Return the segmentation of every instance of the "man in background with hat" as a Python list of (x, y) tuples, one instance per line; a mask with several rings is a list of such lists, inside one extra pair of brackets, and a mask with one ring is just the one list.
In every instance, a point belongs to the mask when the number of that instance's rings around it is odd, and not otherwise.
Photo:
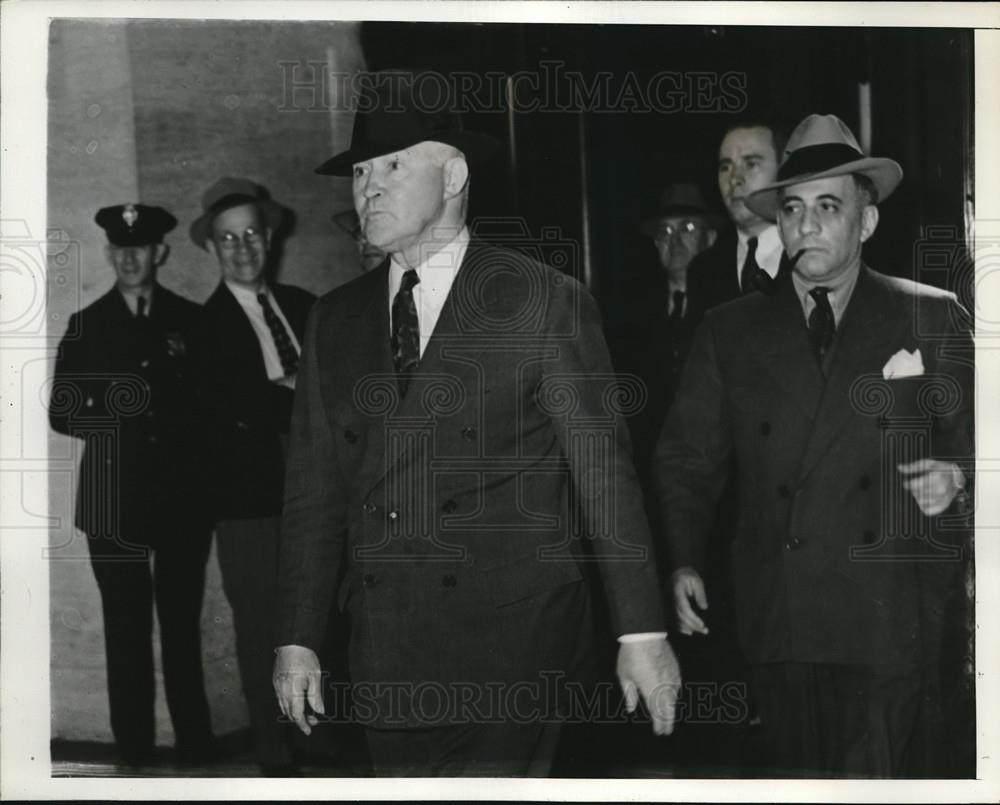
[[(514, 251), (497, 249), (471, 238), (465, 224), (470, 174), (495, 146), (491, 138), (465, 130), (448, 110), (417, 109), (417, 76), (383, 85), (356, 116), (351, 148), (318, 168), (319, 173), (353, 177), (354, 202), (367, 239), (392, 256), (383, 266), (323, 297), (309, 317), (294, 415), (282, 534), (279, 639), (273, 683), (283, 710), (308, 734), (323, 713), (317, 648), (335, 599), (351, 616), (350, 666), (357, 719), (364, 724), (377, 775), (522, 775), (547, 773), (554, 731), (544, 725), (563, 714), (565, 682), (574, 677), (592, 650), (589, 591), (580, 568), (578, 534), (589, 535), (620, 642), (618, 672), (630, 710), (645, 699), (657, 733), (670, 733), (679, 672), (665, 634), (650, 538), (622, 419), (608, 399), (611, 368), (593, 300), (575, 280)], [(571, 486), (579, 497), (582, 522), (567, 505)], [(601, 441), (600, 460), (588, 460), (591, 439)]]
[(199, 474), (200, 452), (189, 351), (201, 317), (201, 307), (158, 284), (155, 274), (169, 253), (162, 236), (176, 226), (176, 219), (161, 207), (127, 204), (100, 209), (95, 219), (108, 236), (107, 256), (116, 278), (115, 287), (71, 318), (57, 354), (49, 415), (53, 429), (84, 441), (76, 503), (76, 526), (86, 533), (91, 562), (102, 598), (111, 725), (118, 753), (126, 764), (137, 766), (153, 761), (155, 687), (152, 636), (154, 598), (160, 626), (164, 685), (175, 736), (176, 761), (187, 765), (213, 760), (214, 746), (202, 672), (200, 617), (211, 531), (204, 505)]
[(241, 683), (247, 701), (257, 760), (266, 775), (291, 773), (293, 762), (288, 724), (281, 724), (270, 687), (270, 669), (273, 656), (271, 637), (285, 462), (285, 449), (305, 321), (315, 296), (300, 288), (269, 282), (267, 272), (272, 235), (282, 223), (285, 210), (250, 180), (226, 177), (213, 184), (202, 197), (203, 213), (189, 227), (192, 240), (217, 260), (222, 280), (205, 304), (205, 320), (198, 346), (196, 364), (209, 444), (209, 491), (216, 528), (218, 556), (225, 594), (232, 608)]
[[(968, 315), (951, 293), (878, 273), (864, 265), (861, 252), (879, 222), (878, 206), (901, 181), (902, 168), (890, 159), (865, 157), (845, 123), (833, 116), (810, 115), (793, 132), (776, 181), (745, 198), (752, 213), (776, 221), (794, 269), (768, 294), (755, 294), (708, 312), (696, 336), (678, 397), (656, 451), (657, 474), (673, 567), (699, 569), (714, 507), (732, 461), (739, 478), (740, 504), (733, 553), (739, 633), (752, 666), (752, 690), (761, 719), (765, 765), (775, 774), (893, 776), (935, 773), (920, 750), (927, 737), (947, 632), (961, 629), (963, 529), (955, 523), (966, 507), (973, 449), (973, 352)], [(677, 595), (678, 618), (688, 632), (705, 630), (688, 593)]]

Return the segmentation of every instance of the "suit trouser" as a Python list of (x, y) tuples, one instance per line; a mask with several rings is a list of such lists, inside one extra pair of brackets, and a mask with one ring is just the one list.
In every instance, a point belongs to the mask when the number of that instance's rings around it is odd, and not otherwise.
[(495, 776), (548, 777), (559, 733), (559, 724), (535, 722), (526, 724), (473, 724), (435, 727), (426, 729), (365, 729), (366, 740), (376, 775), (382, 777), (424, 777)]
[(257, 761), (262, 765), (281, 766), (292, 762), (290, 725), (282, 720), (271, 680), (274, 658), (274, 617), (276, 606), (276, 583), (280, 528), (280, 516), (219, 521), (216, 525), (218, 556), (224, 591), (232, 609), (239, 669), (244, 696), (247, 702)]
[(787, 662), (753, 665), (753, 691), (761, 720), (762, 765), (765, 774), (804, 776), (819, 775), (897, 777), (908, 774), (907, 764), (921, 715), (922, 677), (918, 667), (882, 668), (875, 666), (820, 664)]
[(88, 535), (91, 564), (102, 596), (111, 726), (119, 752), (128, 761), (137, 762), (149, 758), (155, 742), (154, 711), (155, 688), (152, 637), (154, 597), (160, 628), (165, 694), (179, 750), (195, 753), (207, 749), (212, 739), (209, 708), (205, 694), (201, 650), (200, 619), (204, 588), (205, 567), (210, 548), (211, 532), (207, 529), (152, 550), (125, 544), (119, 540)]

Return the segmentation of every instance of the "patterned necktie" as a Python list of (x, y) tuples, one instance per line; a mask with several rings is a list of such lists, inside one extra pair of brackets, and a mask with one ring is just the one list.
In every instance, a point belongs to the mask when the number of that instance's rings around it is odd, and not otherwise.
[(280, 359), (285, 376), (290, 376), (296, 373), (298, 362), (298, 355), (286, 328), (275, 312), (266, 293), (258, 293), (257, 298), (263, 311), (264, 317), (270, 331)]
[(413, 371), (417, 368), (420, 358), (420, 330), (413, 290), (420, 280), (415, 269), (410, 269), (404, 272), (400, 287), (394, 298), (392, 305), (392, 341), (393, 357), (401, 396), (405, 396)]
[(836, 329), (835, 319), (831, 304), (828, 297), (829, 287), (816, 287), (808, 292), (816, 303), (808, 318), (808, 326), (814, 350), (818, 358), (821, 362), (831, 345)]
[(757, 236), (749, 238), (747, 245), (747, 253), (741, 271), (740, 278), (741, 292), (745, 294), (755, 291), (767, 292), (773, 280), (758, 264), (756, 260), (756, 252), (758, 241)]

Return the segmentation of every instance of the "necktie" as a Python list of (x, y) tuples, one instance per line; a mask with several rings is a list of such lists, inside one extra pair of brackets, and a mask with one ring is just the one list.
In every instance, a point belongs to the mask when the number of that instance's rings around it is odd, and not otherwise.
[(404, 272), (400, 287), (394, 298), (392, 305), (392, 340), (393, 356), (401, 396), (405, 396), (411, 376), (419, 363), (420, 330), (413, 290), (420, 280), (415, 269), (410, 269)]
[(264, 317), (270, 331), (286, 376), (290, 376), (296, 372), (298, 363), (298, 355), (287, 330), (273, 309), (266, 293), (258, 293), (257, 299), (263, 311)]
[(773, 279), (758, 264), (756, 260), (756, 252), (758, 241), (757, 236), (749, 238), (747, 245), (747, 253), (741, 271), (740, 278), (741, 292), (746, 294), (756, 290), (766, 292), (770, 287)]
[(675, 290), (672, 295), (672, 308), (669, 315), (669, 320), (673, 323), (679, 322), (683, 319), (684, 311), (684, 306), (685, 292), (681, 290)]
[(816, 287), (809, 291), (816, 304), (808, 318), (808, 327), (815, 352), (821, 362), (832, 342), (836, 328), (834, 314), (828, 296), (829, 288), (823, 287)]
[(140, 319), (145, 318), (146, 314), (146, 305), (147, 303), (145, 297), (139, 296), (137, 299), (136, 317)]

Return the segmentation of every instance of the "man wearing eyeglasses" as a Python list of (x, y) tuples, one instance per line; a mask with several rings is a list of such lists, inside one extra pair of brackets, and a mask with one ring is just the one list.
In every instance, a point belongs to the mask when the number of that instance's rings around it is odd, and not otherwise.
[(199, 384), (210, 451), (210, 485), (223, 587), (232, 608), (240, 676), (249, 711), (257, 761), (265, 775), (281, 775), (291, 771), (290, 733), (280, 722), (270, 685), (272, 654), (269, 623), (273, 602), (287, 435), (305, 320), (315, 296), (300, 288), (268, 282), (267, 273), (272, 233), (281, 226), (285, 211), (264, 189), (245, 179), (222, 178), (203, 194), (203, 214), (190, 225), (191, 239), (217, 259), (222, 280), (205, 305), (206, 323), (197, 351)]

